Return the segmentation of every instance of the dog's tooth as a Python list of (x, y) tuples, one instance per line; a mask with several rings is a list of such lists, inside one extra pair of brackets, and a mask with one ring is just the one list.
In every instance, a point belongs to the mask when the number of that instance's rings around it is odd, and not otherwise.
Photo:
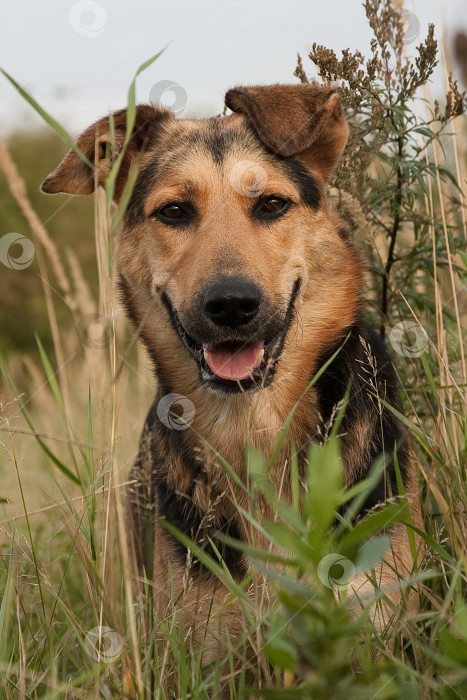
[(203, 355), (205, 360), (207, 361), (208, 359), (208, 352), (206, 348), (203, 348)]
[(263, 348), (259, 351), (258, 356), (259, 363), (261, 363), (263, 359), (265, 353), (265, 349)]

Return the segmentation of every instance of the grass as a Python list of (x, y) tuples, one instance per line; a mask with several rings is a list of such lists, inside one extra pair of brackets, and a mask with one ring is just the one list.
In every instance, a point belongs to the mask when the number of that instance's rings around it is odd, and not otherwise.
[[(403, 598), (406, 603), (411, 585), (417, 585), (421, 603), (416, 613), (402, 603), (391, 628), (376, 631), (368, 604), (355, 616), (350, 615), (345, 593), (346, 566), (370, 572), (389, 547), (384, 528), (400, 520), (413, 533), (403, 498), (369, 514), (356, 525), (347, 521), (330, 526), (341, 503), (358, 494), (343, 489), (336, 434), (310, 454), (307, 494), (300, 491), (294, 459), (291, 466), (292, 504), (284, 504), (267, 476), (271, 458), (251, 450), (247, 456), (251, 478), (248, 492), (252, 505), (259, 496), (273, 505), (276, 519), (261, 525), (250, 515), (252, 529), (266, 545), (245, 548), (259, 579), (233, 582), (220, 556), (190, 549), (229, 589), (243, 632), (240, 641), (233, 641), (226, 659), (206, 664), (201, 649), (179, 624), (175, 611), (183, 606), (184, 594), (162, 620), (152, 609), (151, 598), (133, 585), (128, 561), (124, 512), (126, 476), (135, 457), (140, 431), (153, 395), (153, 380), (147, 359), (129, 332), (115, 294), (112, 255), (116, 213), (109, 204), (112, 184), (95, 195), (95, 240), (98, 286), (91, 289), (76, 256), (67, 252), (59, 236), (52, 239), (29, 201), (29, 193), (5, 145), (0, 151), (0, 165), (9, 187), (11, 199), (27, 223), (34, 242), (47, 330), (41, 324), (36, 350), (12, 351), (2, 361), (3, 381), (0, 430), (3, 515), (0, 524), (0, 696), (7, 698), (69, 698), (80, 697), (197, 698), (218, 697), (221, 686), (230, 685), (230, 697), (299, 698), (437, 698), (451, 700), (467, 697), (467, 472), (466, 374), (463, 330), (467, 312), (465, 173), (467, 142), (461, 118), (437, 118), (419, 123), (393, 121), (399, 136), (376, 129), (374, 151), (365, 155), (368, 180), (345, 178), (355, 153), (350, 150), (335, 199), (349, 225), (364, 234), (370, 262), (370, 306), (389, 334), (397, 324), (415, 321), (424, 331), (421, 353), (393, 352), (418, 468), (427, 557), (421, 570), (415, 567)], [(374, 125), (364, 108), (354, 112), (354, 147)], [(381, 77), (376, 95), (392, 110), (396, 90)], [(341, 70), (316, 48), (312, 53), (321, 70)], [(421, 107), (414, 94), (404, 108), (393, 112), (401, 117)], [(375, 465), (375, 473), (359, 488), (362, 498), (382, 465)], [(375, 587), (377, 601), (389, 592)], [(134, 84), (129, 95), (130, 113), (134, 100)], [(9, 275), (27, 275), (28, 271), (9, 271)], [(193, 584), (187, 575), (184, 595)], [(426, 92), (424, 106), (434, 104)]]

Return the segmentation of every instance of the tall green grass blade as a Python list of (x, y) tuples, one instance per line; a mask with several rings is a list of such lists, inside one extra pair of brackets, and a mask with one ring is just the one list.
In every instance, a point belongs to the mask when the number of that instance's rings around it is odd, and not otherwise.
[[(112, 197), (115, 190), (116, 179), (119, 171), (130, 140), (132, 136), (135, 122), (136, 112), (136, 78), (160, 57), (165, 49), (163, 49), (139, 66), (136, 72), (128, 92), (126, 122), (126, 133), (123, 146), (112, 167), (111, 171), (106, 179), (106, 187), (108, 194)], [(125, 195), (127, 199), (132, 193), (127, 191)], [(120, 217), (122, 212), (120, 211)]]
[(10, 639), (10, 631), (14, 614), (14, 595), (15, 567), (13, 550), (10, 548), (10, 563), (7, 570), (6, 577), (6, 582), (1, 595), (0, 616), (0, 663), (9, 664), (11, 654)]
[(71, 150), (73, 150), (92, 170), (95, 167), (81, 151), (76, 144), (74, 140), (58, 122), (37, 103), (35, 99), (10, 76), (4, 69), (0, 68), (0, 72), (4, 75), (17, 91), (28, 103), (44, 120)]

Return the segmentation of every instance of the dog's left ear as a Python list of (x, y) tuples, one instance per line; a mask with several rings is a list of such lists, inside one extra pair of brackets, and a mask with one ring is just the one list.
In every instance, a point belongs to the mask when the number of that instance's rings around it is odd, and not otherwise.
[(86, 129), (77, 140), (77, 146), (88, 161), (83, 160), (74, 150), (70, 151), (54, 171), (42, 183), (41, 190), (46, 193), (91, 194), (97, 185), (103, 185), (115, 161), (125, 148), (115, 184), (114, 199), (118, 202), (123, 191), (132, 163), (143, 152), (159, 129), (162, 121), (175, 118), (173, 113), (157, 105), (148, 104), (136, 107), (133, 128), (128, 139), (126, 134), (127, 124), (127, 110), (123, 109), (99, 120)]
[(328, 181), (335, 164), (343, 149), (348, 136), (348, 129), (342, 113), (339, 96), (335, 88), (316, 84), (305, 84), (289, 85), (276, 84), (268, 86), (238, 87), (228, 91), (225, 100), (227, 107), (233, 111), (245, 115), (263, 143), (280, 156), (296, 156), (307, 166), (320, 174), (324, 182)]

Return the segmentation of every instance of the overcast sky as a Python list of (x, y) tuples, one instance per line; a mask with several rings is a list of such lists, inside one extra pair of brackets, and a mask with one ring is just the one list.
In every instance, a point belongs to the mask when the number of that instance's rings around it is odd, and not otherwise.
[[(74, 134), (99, 117), (126, 104), (127, 90), (138, 66), (165, 46), (165, 52), (137, 81), (137, 100), (142, 102), (161, 95), (170, 83), (179, 86), (174, 93), (167, 89), (162, 99), (169, 106), (171, 100), (183, 116), (216, 114), (222, 110), (225, 91), (235, 84), (293, 82), (297, 51), (305, 58), (313, 42), (321, 43), (339, 52), (346, 47), (368, 53), (370, 33), (361, 0), (14, 0), (3, 0), (0, 7), (0, 66), (9, 72), (46, 109)], [(440, 38), (442, 25), (467, 28), (467, 0), (412, 0), (405, 7), (415, 15), (409, 19), (408, 30), (415, 38), (406, 43), (410, 53), (425, 34), (428, 22), (434, 22)], [(0, 74), (0, 136), (20, 127), (38, 125), (41, 121)], [(309, 60), (304, 60), (307, 72), (312, 75), (313, 67)], [(433, 89), (443, 88), (440, 75)]]

